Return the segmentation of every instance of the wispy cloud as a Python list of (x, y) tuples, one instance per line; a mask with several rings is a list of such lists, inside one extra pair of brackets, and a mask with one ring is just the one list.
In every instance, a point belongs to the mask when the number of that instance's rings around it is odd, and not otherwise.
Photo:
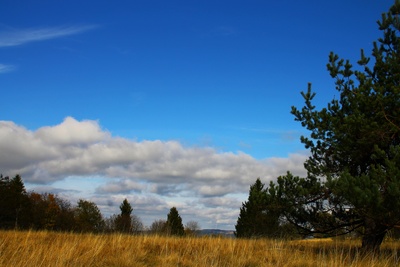
[(12, 65), (8, 65), (2, 64), (0, 62), (0, 74), (3, 73), (9, 72), (14, 70), (15, 68), (16, 67)]
[(40, 28), (18, 29), (14, 29), (0, 32), (0, 47), (6, 47), (17, 46), (32, 42), (41, 41), (58, 38), (65, 36), (77, 34), (96, 28), (98, 26), (92, 25), (86, 25), (82, 26), (70, 26), (48, 27)]

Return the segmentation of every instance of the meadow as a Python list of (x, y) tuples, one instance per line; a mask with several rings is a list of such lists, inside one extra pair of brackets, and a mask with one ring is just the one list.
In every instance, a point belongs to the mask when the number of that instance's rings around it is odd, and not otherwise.
[(221, 237), (173, 237), (142, 235), (135, 236), (120, 234), (88, 234), (62, 233), (42, 231), (0, 231), (0, 266), (161, 266), (185, 266), (189, 267), (196, 266), (202, 267), (207, 266), (245, 267), (262, 266), (367, 266), (373, 267), (398, 266), (400, 242), (384, 241), (379, 255), (362, 255), (359, 251), (360, 241), (354, 240), (315, 239), (294, 241), (259, 239), (251, 239), (247, 240)]

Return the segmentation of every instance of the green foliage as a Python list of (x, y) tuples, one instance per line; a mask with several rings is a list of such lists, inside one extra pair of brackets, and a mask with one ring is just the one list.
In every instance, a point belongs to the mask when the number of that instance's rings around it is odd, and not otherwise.
[(172, 235), (181, 236), (185, 235), (184, 226), (183, 228), (182, 220), (180, 216), (176, 207), (172, 207), (170, 210), (169, 214), (167, 216), (167, 228), (168, 234)]
[(131, 214), (133, 210), (133, 209), (127, 199), (124, 199), (120, 206), (121, 213), (115, 219), (115, 227), (117, 231), (127, 233), (131, 233), (132, 231), (132, 223)]
[(333, 99), (326, 107), (319, 110), (312, 104), (315, 96), (310, 84), (307, 91), (302, 93), (305, 103), (302, 109), (292, 108), (291, 114), (310, 132), (310, 136), (301, 136), (301, 142), (311, 151), (311, 157), (304, 163), (309, 175), (305, 178), (295, 177), (289, 173), (285, 176), (278, 177), (276, 201), (282, 204), (281, 211), (289, 221), (298, 226), (304, 233), (309, 232), (331, 235), (348, 233), (357, 229), (363, 229), (363, 247), (370, 251), (378, 249), (387, 231), (400, 223), (400, 68), (400, 39), (398, 35), (400, 28), (400, 1), (397, 0), (387, 13), (382, 15), (382, 19), (378, 24), (384, 36), (374, 43), (372, 54), (374, 67), (369, 67), (370, 58), (365, 57), (363, 49), (358, 63), (360, 70), (354, 70), (349, 61), (345, 61), (333, 53), (329, 55), (328, 69), (339, 93), (339, 99)]
[(122, 202), (120, 206), (121, 213), (104, 220), (102, 215), (99, 209), (95, 203), (81, 199), (78, 202), (76, 207), (71, 206), (70, 202), (55, 195), (50, 193), (46, 193), (26, 192), (22, 178), (18, 175), (11, 179), (0, 175), (0, 229), (10, 229), (14, 228), (23, 229), (27, 229), (61, 231), (98, 232), (102, 231), (132, 233), (138, 233), (143, 231), (143, 224), (139, 217), (132, 214), (133, 209), (127, 199)]
[(104, 230), (104, 221), (101, 213), (99, 209), (95, 203), (88, 201), (80, 199), (76, 208), (75, 213), (77, 229), (84, 232), (98, 232)]
[(72, 207), (70, 202), (50, 193), (46, 193), (26, 192), (22, 178), (18, 175), (11, 179), (0, 175), (0, 229), (10, 229), (14, 228), (23, 229), (62, 231), (97, 232), (104, 231), (111, 232), (138, 233), (143, 231), (143, 224), (139, 217), (132, 214), (133, 210), (129, 202), (125, 199), (120, 206), (121, 213), (104, 220), (102, 215), (99, 209), (95, 203), (81, 199), (78, 202), (76, 207)]
[(268, 237), (281, 237), (294, 235), (294, 231), (287, 224), (283, 219), (281, 215), (280, 204), (276, 202), (276, 187), (272, 182), (269, 188), (264, 188), (265, 186), (258, 177), (254, 184), (250, 186), (249, 195), (248, 200), (242, 204), (236, 226), (235, 236), (241, 238)]
[[(265, 190), (264, 185), (258, 177), (256, 181), (253, 185), (250, 186), (248, 201), (242, 203), (242, 205), (235, 229), (236, 229), (235, 234), (236, 237), (259, 237), (266, 236), (268, 231), (267, 220), (268, 222), (267, 207), (267, 195)], [(278, 225), (278, 218), (274, 218), (276, 222)]]
[(0, 174), (0, 227), (4, 229), (17, 228), (27, 228), (28, 224), (29, 214), (29, 202), (25, 188), (21, 177), (18, 175), (11, 179), (8, 177), (4, 177)]
[(133, 209), (127, 199), (124, 199), (120, 206), (121, 214), (121, 216), (130, 216), (133, 210)]

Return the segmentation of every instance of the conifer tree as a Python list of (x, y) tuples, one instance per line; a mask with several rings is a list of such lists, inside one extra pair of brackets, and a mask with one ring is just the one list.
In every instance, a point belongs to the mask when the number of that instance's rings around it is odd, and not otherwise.
[(180, 216), (176, 207), (172, 207), (167, 217), (167, 230), (170, 235), (182, 236), (185, 234), (184, 227), (182, 223), (182, 220)]
[(256, 182), (252, 185), (250, 187), (248, 200), (242, 204), (236, 226), (235, 237), (242, 237), (275, 237), (279, 235), (279, 220), (280, 214), (273, 212), (273, 210), (269, 209), (269, 196), (266, 188), (264, 188), (265, 185), (261, 182), (260, 178), (257, 178)]
[(75, 213), (77, 228), (77, 230), (85, 232), (97, 232), (103, 230), (104, 226), (104, 221), (101, 213), (99, 209), (95, 203), (81, 199), (80, 199), (76, 208)]
[(0, 174), (0, 227), (4, 229), (17, 228), (27, 228), (29, 225), (29, 202), (27, 194), (25, 188), (24, 184), (20, 175), (16, 175), (14, 178), (4, 177)]
[[(277, 201), (281, 206), (281, 210), (288, 220), (297, 225), (302, 231), (327, 235), (334, 235), (348, 233), (357, 229), (363, 233), (362, 246), (366, 251), (377, 251), (389, 229), (399, 226), (400, 218), (400, 40), (399, 36), (400, 26), (400, 1), (396, 0), (394, 4), (378, 23), (383, 35), (373, 46), (372, 54), (373, 60), (367, 57), (362, 49), (358, 70), (354, 70), (349, 61), (341, 60), (334, 52), (329, 55), (328, 69), (335, 82), (339, 97), (332, 100), (326, 107), (319, 110), (312, 104), (315, 96), (310, 84), (307, 91), (302, 93), (306, 105), (301, 109), (292, 106), (292, 113), (297, 121), (310, 131), (310, 135), (300, 139), (310, 151), (312, 156), (304, 163), (309, 175), (303, 179), (289, 174), (278, 178), (275, 188)], [(369, 67), (370, 62), (374, 65)]]
[(116, 230), (121, 232), (130, 233), (132, 232), (132, 225), (131, 214), (133, 210), (130, 204), (127, 199), (124, 199), (120, 206), (121, 213), (117, 216), (115, 220), (115, 224)]

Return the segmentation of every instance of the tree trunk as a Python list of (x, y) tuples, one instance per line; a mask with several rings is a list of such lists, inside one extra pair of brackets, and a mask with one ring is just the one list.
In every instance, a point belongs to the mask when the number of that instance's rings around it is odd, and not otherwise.
[(373, 219), (366, 219), (365, 226), (364, 225), (365, 229), (364, 235), (362, 239), (362, 250), (366, 253), (375, 253), (379, 252), (381, 243), (383, 242), (384, 237), (385, 237), (388, 230), (387, 226), (384, 226), (375, 222)]

